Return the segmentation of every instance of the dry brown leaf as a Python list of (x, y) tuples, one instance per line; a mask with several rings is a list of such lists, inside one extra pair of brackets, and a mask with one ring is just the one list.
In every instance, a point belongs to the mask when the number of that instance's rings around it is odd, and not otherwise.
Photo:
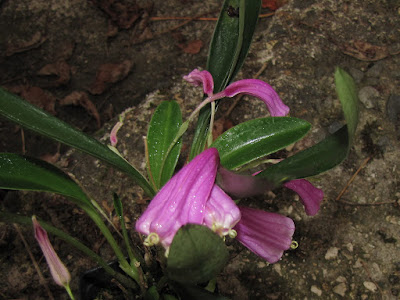
[(26, 100), (32, 104), (54, 115), (56, 114), (55, 107), (56, 97), (49, 92), (42, 89), (38, 87), (34, 87), (25, 85), (19, 85), (17, 86), (7, 87), (7, 90), (11, 92), (19, 95)]
[(221, 117), (214, 122), (213, 126), (213, 130), (212, 134), (213, 136), (213, 140), (214, 140), (227, 130), (233, 127), (233, 122), (230, 120), (223, 117)]
[(268, 8), (273, 11), (274, 11), (281, 7), (287, 3), (287, 0), (262, 0), (262, 8)]
[(96, 75), (95, 81), (89, 89), (89, 93), (96, 95), (103, 93), (108, 87), (110, 83), (114, 83), (119, 81), (125, 78), (129, 73), (133, 65), (132, 61), (126, 60), (119, 64), (110, 64), (112, 63), (101, 65)]
[(343, 52), (348, 55), (363, 61), (377, 61), (382, 59), (390, 55), (388, 48), (384, 46), (378, 46), (362, 41), (354, 40), (346, 44), (339, 46)]
[(141, 6), (137, 5), (135, 1), (130, 1), (118, 0), (120, 1), (112, 0), (91, 0), (92, 3), (99, 8), (105, 13), (106, 13), (113, 23), (117, 25), (120, 29), (128, 29), (141, 17), (145, 10)]
[(60, 153), (58, 152), (54, 154), (48, 153), (41, 156), (40, 159), (45, 161), (51, 164), (55, 164), (59, 159), (60, 157)]
[(38, 31), (33, 35), (31, 39), (26, 41), (23, 40), (17, 41), (13, 43), (12, 42), (8, 44), (6, 52), (6, 56), (10, 56), (16, 53), (20, 53), (32, 49), (39, 47), (40, 45), (46, 41), (46, 37), (42, 36), (42, 33)]
[(74, 91), (59, 102), (61, 106), (70, 105), (81, 106), (86, 109), (86, 111), (94, 117), (96, 121), (98, 129), (99, 128), (101, 127), (101, 123), (99, 114), (95, 106), (91, 100), (90, 100), (88, 95), (86, 92), (80, 91)]
[(192, 54), (198, 54), (203, 46), (203, 42), (200, 40), (194, 40), (186, 44), (178, 44), (178, 47), (182, 49), (185, 53)]
[(70, 66), (65, 61), (61, 60), (55, 63), (45, 65), (43, 68), (39, 70), (37, 74), (43, 76), (47, 76), (54, 75), (58, 76), (58, 79), (53, 82), (54, 86), (57, 86), (65, 84), (70, 81)]

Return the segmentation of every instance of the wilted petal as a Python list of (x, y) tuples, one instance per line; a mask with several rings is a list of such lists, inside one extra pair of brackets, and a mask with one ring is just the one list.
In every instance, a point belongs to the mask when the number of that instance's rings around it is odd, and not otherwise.
[(284, 183), (284, 186), (296, 192), (300, 196), (302, 204), (304, 205), (305, 209), (307, 215), (314, 216), (319, 211), (320, 205), (323, 199), (324, 195), (322, 190), (313, 186), (308, 180), (302, 179), (295, 179), (297, 180), (292, 180), (288, 182)]
[(260, 99), (266, 104), (271, 116), (286, 116), (289, 112), (289, 107), (284, 104), (274, 89), (270, 85), (265, 82), (261, 80), (255, 79), (243, 79), (235, 82), (229, 85), (222, 93), (227, 97), (232, 97), (238, 94), (245, 94), (249, 95), (254, 96)]
[(53, 278), (56, 283), (61, 286), (66, 287), (68, 286), (71, 279), (69, 272), (58, 256), (51, 244), (48, 238), (47, 232), (43, 229), (37, 220), (35, 216), (33, 216), (32, 219), (34, 230), (35, 237), (38, 242), (41, 249), (51, 272)]
[(204, 224), (221, 236), (229, 235), (232, 237), (236, 237), (236, 232), (232, 230), (234, 226), (238, 223), (241, 217), (241, 214), (239, 209), (233, 200), (220, 188), (216, 185), (214, 185), (209, 198), (206, 204), (204, 220)]
[(180, 227), (188, 223), (199, 224), (203, 223), (206, 202), (214, 185), (219, 159), (218, 151), (213, 147), (204, 151), (196, 157), (169, 180), (153, 199), (143, 214), (136, 223), (136, 230), (141, 233), (146, 235), (150, 235), (155, 237), (154, 243), (160, 242), (166, 249), (170, 245), (175, 234)]
[(295, 227), (294, 223), (290, 218), (274, 213), (265, 212), (263, 211), (239, 206), (242, 216), (240, 221), (234, 228), (237, 232), (237, 239), (250, 250), (259, 256), (271, 263), (277, 262), (282, 256), (284, 251), (290, 248)]
[(218, 170), (218, 174), (217, 181), (219, 186), (226, 192), (232, 196), (238, 198), (248, 197), (260, 194), (262, 194), (271, 188), (267, 181), (264, 179), (256, 177), (237, 174), (226, 169), (221, 166)]
[(204, 85), (203, 86), (203, 90), (205, 94), (209, 95), (209, 96), (213, 94), (213, 90), (214, 86), (212, 75), (207, 71), (206, 70), (200, 71), (197, 68), (187, 75), (183, 77), (183, 79), (192, 84), (196, 86)]

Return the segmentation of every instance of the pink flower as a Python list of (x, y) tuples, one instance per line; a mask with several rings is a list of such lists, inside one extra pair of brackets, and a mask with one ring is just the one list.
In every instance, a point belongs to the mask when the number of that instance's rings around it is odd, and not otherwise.
[(274, 89), (269, 84), (257, 79), (250, 79), (240, 80), (229, 85), (222, 91), (216, 94), (213, 94), (213, 87), (214, 85), (212, 76), (207, 70), (201, 71), (195, 69), (189, 74), (183, 77), (186, 81), (197, 86), (203, 84), (203, 90), (209, 97), (202, 103), (207, 103), (226, 97), (234, 97), (235, 95), (242, 94), (254, 96), (262, 100), (266, 105), (272, 117), (273, 116), (286, 116), (289, 112), (289, 108), (282, 101)]
[(295, 179), (297, 180), (292, 180), (288, 182), (284, 183), (284, 186), (294, 191), (299, 194), (301, 201), (305, 208), (307, 215), (314, 216), (319, 211), (320, 205), (323, 199), (324, 195), (322, 190), (315, 187), (308, 181), (304, 179)]
[(216, 185), (214, 185), (209, 198), (206, 204), (205, 214), (203, 224), (207, 226), (222, 237), (228, 235), (233, 238), (237, 235), (233, 228), (239, 221), (241, 217), (241, 214), (239, 209), (235, 203), (221, 188)]
[(196, 224), (202, 224), (204, 219), (205, 209), (206, 203), (213, 189), (219, 161), (218, 151), (214, 148), (210, 148), (197, 156), (188, 164), (184, 167), (166, 183), (150, 203), (146, 210), (136, 223), (136, 230), (139, 232), (148, 236), (145, 242), (146, 245), (152, 245), (160, 243), (168, 250), (174, 236), (181, 226), (189, 223)]
[(290, 248), (295, 227), (293, 220), (284, 216), (277, 214), (249, 208), (245, 207), (239, 207), (242, 215), (241, 219), (234, 229), (237, 233), (237, 239), (250, 250), (259, 256), (271, 263), (277, 262), (282, 256), (284, 251)]
[(68, 287), (71, 279), (69, 272), (58, 256), (51, 244), (48, 238), (47, 232), (43, 229), (37, 220), (35, 216), (33, 216), (32, 219), (34, 230), (35, 237), (38, 242), (41, 249), (45, 257), (47, 263), (50, 268), (51, 273), (54, 280), (57, 284), (64, 287)]

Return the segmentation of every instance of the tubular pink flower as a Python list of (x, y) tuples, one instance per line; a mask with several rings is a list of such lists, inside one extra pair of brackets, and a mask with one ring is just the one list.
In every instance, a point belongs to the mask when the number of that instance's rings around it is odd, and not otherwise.
[(295, 227), (293, 220), (281, 215), (262, 211), (245, 207), (239, 207), (242, 215), (241, 219), (234, 229), (237, 233), (237, 239), (250, 250), (259, 256), (271, 263), (277, 262), (282, 256), (284, 251), (290, 248)]
[(268, 182), (264, 179), (252, 176), (244, 175), (237, 174), (226, 169), (220, 166), (218, 170), (218, 174), (217, 179), (218, 185), (226, 192), (230, 195), (235, 198), (240, 198), (249, 197), (257, 195), (262, 194), (267, 190), (270, 189)]
[(214, 231), (222, 237), (228, 235), (233, 238), (237, 235), (233, 228), (239, 221), (241, 217), (241, 214), (239, 209), (235, 203), (221, 188), (216, 185), (214, 185), (209, 198), (206, 204), (204, 220), (204, 224)]
[(188, 223), (197, 224), (203, 224), (206, 203), (209, 197), (214, 184), (219, 161), (218, 151), (213, 147), (202, 152), (183, 168), (166, 183), (150, 203), (145, 211), (136, 223), (136, 230), (142, 234), (149, 235), (144, 243), (148, 246), (160, 243), (168, 250), (175, 234), (180, 227)]
[(196, 86), (204, 85), (203, 86), (203, 90), (206, 95), (211, 96), (213, 93), (214, 84), (212, 76), (209, 72), (205, 70), (201, 71), (197, 69), (196, 69), (187, 75), (183, 77), (183, 79), (192, 84)]
[(304, 206), (307, 215), (314, 216), (319, 211), (320, 205), (323, 199), (324, 195), (322, 190), (313, 186), (308, 180), (302, 179), (295, 179), (297, 180), (292, 180), (288, 182), (284, 183), (284, 186), (294, 191), (300, 195), (301, 201)]
[(270, 85), (265, 82), (261, 80), (255, 79), (243, 79), (245, 80), (240, 80), (229, 85), (225, 90), (221, 92), (225, 97), (232, 97), (239, 94), (244, 94), (253, 96), (258, 98), (266, 104), (271, 116), (286, 116), (289, 112), (289, 107), (284, 104), (274, 89)]
[(34, 230), (35, 237), (38, 242), (41, 249), (48, 265), (50, 269), (52, 276), (56, 284), (64, 287), (68, 286), (71, 279), (70, 273), (65, 266), (61, 261), (51, 244), (48, 238), (47, 232), (41, 226), (37, 220), (35, 216), (33, 216), (32, 219)]
[(116, 123), (112, 129), (110, 135), (110, 142), (113, 147), (115, 147), (118, 141), (117, 137), (117, 133), (122, 126), (124, 124), (120, 121)]

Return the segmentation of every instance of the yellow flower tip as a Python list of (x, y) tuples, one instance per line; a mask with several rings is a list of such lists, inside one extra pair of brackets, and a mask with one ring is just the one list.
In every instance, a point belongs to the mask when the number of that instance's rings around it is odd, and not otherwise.
[(297, 248), (298, 248), (299, 245), (298, 242), (293, 240), (291, 244), (290, 248), (293, 250)]
[(144, 241), (144, 245), (149, 247), (152, 246), (157, 245), (160, 241), (160, 239), (157, 233), (151, 232)]

